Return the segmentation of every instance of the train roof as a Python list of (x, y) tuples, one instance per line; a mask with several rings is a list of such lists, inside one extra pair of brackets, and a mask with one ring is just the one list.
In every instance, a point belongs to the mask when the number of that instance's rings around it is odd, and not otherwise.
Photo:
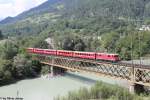
[(96, 53), (98, 54), (102, 54), (113, 55), (117, 55), (119, 54), (107, 53)]
[[(119, 55), (114, 53), (115, 54), (111, 53), (102, 52), (104, 53), (100, 52), (92, 52), (80, 51), (75, 51), (63, 50), (56, 50), (59, 51), (70, 52), (83, 53), (94, 53), (107, 55)], [(47, 49), (35, 48), (30, 48), (32, 47), (28, 48), (28, 49), (32, 49), (45, 50), (51, 50), (56, 51), (53, 49)]]

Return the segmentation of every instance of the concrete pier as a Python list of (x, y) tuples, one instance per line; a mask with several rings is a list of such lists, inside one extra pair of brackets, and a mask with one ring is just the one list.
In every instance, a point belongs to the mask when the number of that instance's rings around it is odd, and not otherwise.
[(129, 91), (132, 93), (135, 93), (135, 83), (131, 83), (129, 87)]
[(54, 67), (52, 66), (51, 65), (50, 70), (51, 76), (54, 76)]
[(139, 94), (144, 92), (145, 90), (144, 85), (139, 84), (131, 83), (129, 87), (129, 91), (132, 93), (136, 93)]

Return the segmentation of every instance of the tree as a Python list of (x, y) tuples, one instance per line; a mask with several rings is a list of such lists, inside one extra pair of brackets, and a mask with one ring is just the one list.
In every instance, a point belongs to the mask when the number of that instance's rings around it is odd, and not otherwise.
[(102, 37), (104, 38), (103, 42), (103, 46), (107, 51), (111, 52), (115, 50), (115, 46), (117, 42), (119, 39), (119, 34), (114, 32), (110, 32), (112, 33), (108, 33)]
[(65, 50), (74, 50), (74, 40), (72, 38), (68, 37), (67, 36), (63, 42), (63, 47), (61, 47)]
[(82, 39), (78, 37), (72, 38), (74, 37), (66, 37), (63, 43), (63, 49), (66, 50), (71, 50), (80, 51), (84, 51), (86, 47), (86, 46)]
[(46, 38), (40, 37), (36, 37), (34, 40), (34, 37), (32, 41), (30, 41), (30, 45), (31, 47), (40, 48), (47, 49), (48, 47), (48, 43), (45, 41), (43, 40)]
[(86, 47), (85, 43), (79, 38), (80, 39), (76, 39), (74, 43), (75, 45), (74, 46), (74, 50), (77, 51), (84, 51)]
[(0, 40), (3, 39), (4, 36), (3, 35), (1, 29), (0, 31)]
[(16, 57), (16, 55), (18, 52), (18, 46), (12, 41), (6, 41), (3, 46), (2, 46), (0, 50), (1, 54), (0, 56), (5, 59), (12, 59), (15, 55)]
[(0, 85), (6, 84), (13, 80), (12, 71), (13, 68), (12, 67), (11, 61), (2, 59), (0, 57)]
[(32, 61), (28, 58), (26, 58), (26, 56), (22, 54), (18, 54), (18, 55), (14, 57), (13, 65), (14, 67), (14, 77), (16, 78), (20, 78), (18, 79), (28, 77), (33, 77), (37, 75), (39, 72), (40, 74), (41, 68), (41, 64), (37, 61)]

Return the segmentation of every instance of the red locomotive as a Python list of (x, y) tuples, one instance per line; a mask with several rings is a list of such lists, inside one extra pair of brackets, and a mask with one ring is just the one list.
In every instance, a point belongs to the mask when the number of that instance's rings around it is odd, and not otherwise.
[(116, 62), (120, 60), (119, 57), (119, 55), (117, 54), (100, 53), (92, 52), (88, 52), (74, 51), (60, 50), (45, 49), (33, 48), (27, 48), (27, 52), (32, 53), (39, 54), (52, 55), (57, 56), (72, 57), (84, 59), (88, 59), (99, 60), (111, 61)]
[(96, 53), (96, 59), (100, 60), (104, 60), (108, 61), (106, 60), (111, 61), (119, 61), (120, 59), (119, 60), (119, 55), (118, 54), (114, 54), (102, 53)]

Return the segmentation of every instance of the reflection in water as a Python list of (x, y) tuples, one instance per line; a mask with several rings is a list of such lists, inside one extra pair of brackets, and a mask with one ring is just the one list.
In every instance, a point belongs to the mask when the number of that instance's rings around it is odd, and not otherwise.
[(78, 74), (71, 73), (67, 73), (66, 76), (67, 77), (71, 79), (76, 80), (83, 83), (89, 84), (92, 85), (90, 84), (95, 84), (97, 80), (87, 77), (82, 76)]

